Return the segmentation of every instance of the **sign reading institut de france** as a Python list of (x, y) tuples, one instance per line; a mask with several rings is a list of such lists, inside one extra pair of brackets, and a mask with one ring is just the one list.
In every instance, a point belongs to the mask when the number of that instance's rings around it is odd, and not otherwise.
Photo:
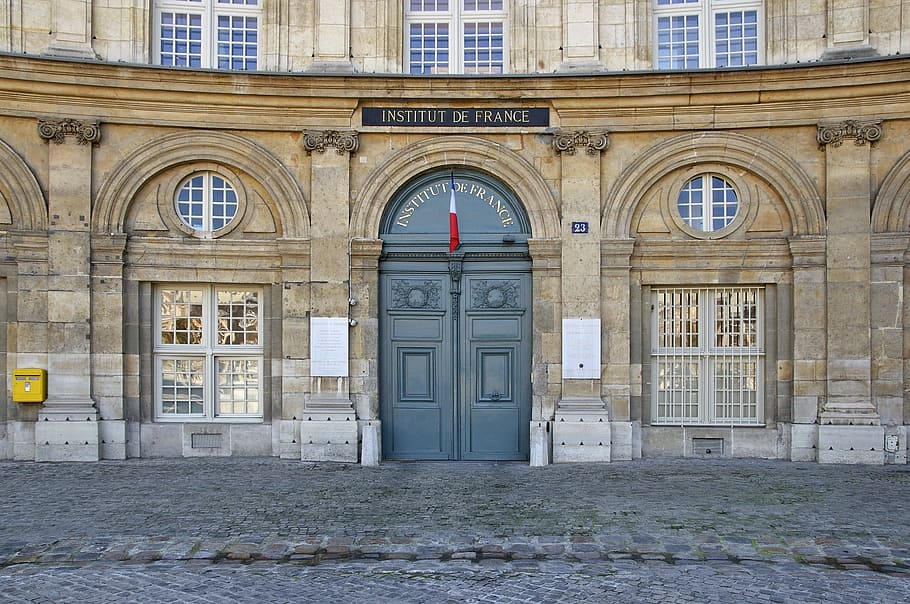
[(544, 107), (522, 108), (460, 108), (446, 107), (432, 108), (410, 107), (363, 107), (362, 112), (362, 126), (440, 127), (549, 127), (549, 109)]

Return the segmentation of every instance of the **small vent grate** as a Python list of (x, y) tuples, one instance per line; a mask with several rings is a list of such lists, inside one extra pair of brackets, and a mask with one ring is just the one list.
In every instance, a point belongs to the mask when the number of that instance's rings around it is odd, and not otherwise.
[(191, 436), (191, 447), (194, 449), (216, 449), (222, 447), (222, 433), (193, 433)]
[(720, 438), (692, 438), (692, 445), (693, 455), (708, 456), (722, 456), (724, 453), (724, 439)]

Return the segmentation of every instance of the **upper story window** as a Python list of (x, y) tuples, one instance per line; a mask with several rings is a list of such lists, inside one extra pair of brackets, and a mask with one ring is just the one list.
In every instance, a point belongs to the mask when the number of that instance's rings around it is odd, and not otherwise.
[(507, 12), (504, 0), (407, 0), (405, 14), (405, 52), (408, 74), (500, 74), (506, 71), (505, 57), (507, 52)]
[(212, 172), (202, 172), (189, 177), (176, 192), (175, 207), (178, 215), (184, 224), (197, 232), (212, 233), (225, 228), (233, 221), (238, 211), (238, 196), (231, 184), (220, 175)]
[(229, 70), (257, 70), (259, 22), (262, 0), (158, 0), (155, 4), (156, 60), (158, 64), (166, 66), (213, 68)]
[(738, 197), (733, 185), (718, 175), (710, 174), (703, 174), (689, 180), (681, 189), (677, 199), (677, 206), (680, 216), (687, 225), (696, 231), (707, 232), (719, 231), (731, 224), (737, 215), (739, 207)]
[(762, 1), (758, 0), (655, 0), (656, 43), (655, 47), (656, 65), (658, 69), (693, 69), (707, 67), (732, 67), (756, 65), (763, 61)]

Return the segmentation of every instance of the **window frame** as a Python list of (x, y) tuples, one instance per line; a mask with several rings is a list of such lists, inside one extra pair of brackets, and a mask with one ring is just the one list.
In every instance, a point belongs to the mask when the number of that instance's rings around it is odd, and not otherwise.
[[(444, 11), (416, 11), (411, 9), (410, 2), (405, 0), (403, 12), (403, 64), (404, 73), (410, 75), (501, 75), (509, 73), (509, 0), (502, 0), (502, 10), (467, 10), (463, 8), (465, 0), (449, 0), (449, 9)], [(412, 24), (447, 24), (449, 29), (448, 38), (449, 43), (448, 50), (449, 62), (446, 71), (412, 72), (410, 28)], [(493, 71), (485, 72), (481, 71), (465, 72), (465, 53), (467, 48), (465, 29), (465, 24), (483, 24), (485, 23), (500, 23), (502, 28), (502, 63), (500, 72)], [(491, 51), (499, 48), (490, 46)]]
[[(225, 236), (237, 229), (242, 225), (246, 216), (248, 197), (242, 180), (230, 170), (219, 164), (206, 162), (195, 164), (189, 167), (182, 167), (172, 173), (158, 198), (159, 213), (170, 228), (189, 236), (204, 239), (213, 239)], [(178, 197), (186, 184), (195, 177), (208, 174), (207, 181), (210, 185), (212, 177), (217, 177), (225, 181), (231, 188), (236, 198), (236, 210), (231, 220), (224, 226), (216, 230), (196, 229), (183, 220), (178, 205)], [(208, 196), (203, 200), (207, 205), (212, 204), (210, 186), (206, 190)], [(210, 207), (207, 215), (211, 215)]]
[[(658, 70), (681, 71), (693, 69), (724, 69), (765, 65), (765, 34), (764, 13), (765, 9), (763, 0), (667, 0), (675, 3), (667, 5), (658, 5), (659, 0), (652, 0), (653, 67)], [(727, 65), (717, 66), (717, 43), (715, 19), (716, 15), (724, 13), (747, 12), (754, 10), (756, 14), (756, 62), (735, 66)], [(697, 28), (698, 36), (698, 65), (694, 67), (688, 65), (684, 67), (661, 66), (660, 19), (696, 15), (699, 21)]]
[[(652, 287), (650, 291), (651, 311), (650, 374), (651, 426), (720, 426), (765, 427), (765, 367), (767, 356), (765, 335), (766, 317), (766, 288), (762, 286), (729, 285), (725, 286), (693, 286)], [(723, 346), (717, 344), (718, 306), (716, 302), (717, 293), (751, 293), (754, 297), (754, 317), (739, 318), (742, 322), (754, 320), (754, 346)], [(743, 403), (729, 402), (725, 404), (716, 380), (723, 377), (717, 367), (723, 363), (733, 364), (738, 362), (745, 364), (752, 363), (755, 369), (751, 375), (740, 374), (741, 380), (753, 380), (754, 388), (740, 388), (739, 393), (752, 393), (753, 400)], [(683, 321), (696, 331), (661, 332), (661, 295), (666, 293), (687, 294), (698, 293), (698, 303), (687, 307), (696, 309), (696, 317), (687, 321), (677, 316), (662, 319), (664, 323)], [(687, 372), (671, 373), (667, 379), (677, 385), (681, 380), (695, 380), (695, 390), (690, 385), (661, 390), (661, 362), (688, 364), (696, 369), (696, 375)], [(697, 337), (695, 345), (662, 345), (661, 337)], [(683, 392), (679, 400), (663, 402), (661, 392)], [(718, 405), (731, 410), (740, 408), (739, 416), (718, 414)], [(662, 407), (679, 408), (683, 411), (661, 414)], [(727, 384), (731, 384), (728, 392), (737, 392), (731, 385), (737, 377), (730, 374)], [(754, 415), (742, 414), (743, 407), (754, 407)], [(735, 336), (745, 332), (730, 331), (722, 335)], [(727, 324), (733, 325), (736, 317), (726, 317)], [(696, 414), (684, 410), (695, 407)], [(696, 400), (690, 400), (693, 392)]]
[[(156, 65), (168, 67), (198, 69), (214, 69), (228, 71), (256, 71), (260, 69), (263, 50), (261, 37), (264, 0), (155, 0), (153, 15), (153, 49), (154, 61)], [(165, 64), (162, 62), (164, 54), (177, 54), (162, 52), (162, 15), (170, 13), (177, 14), (196, 15), (200, 16), (200, 65), (185, 65)], [(218, 54), (219, 38), (218, 18), (223, 16), (232, 17), (255, 18), (255, 65), (251, 67), (245, 65), (241, 68), (221, 67), (218, 62), (222, 56)], [(245, 63), (249, 55), (245, 53), (241, 56)], [(229, 54), (225, 55), (230, 62), (235, 55)], [(242, 45), (248, 45), (248, 41), (244, 39)]]
[[(252, 285), (181, 283), (162, 283), (153, 287), (153, 365), (155, 370), (153, 404), (155, 421), (184, 423), (191, 422), (242, 422), (263, 422), (265, 409), (264, 392), (265, 359), (264, 332), (264, 288)], [(256, 295), (256, 344), (228, 344), (218, 343), (219, 330), (215, 327), (218, 322), (218, 297), (219, 292), (248, 293), (253, 291)], [(166, 361), (202, 360), (202, 412), (165, 412), (163, 366)], [(200, 343), (175, 343), (163, 341), (162, 334), (163, 325), (162, 308), (164, 293), (169, 291), (192, 292), (201, 292)], [(225, 360), (236, 361), (253, 361), (257, 362), (255, 392), (257, 412), (225, 413), (219, 409), (220, 403), (218, 380), (218, 363)]]

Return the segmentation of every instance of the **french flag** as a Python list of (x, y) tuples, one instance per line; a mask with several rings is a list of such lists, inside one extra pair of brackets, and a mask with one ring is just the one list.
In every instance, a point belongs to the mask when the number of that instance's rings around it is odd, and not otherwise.
[(449, 253), (453, 253), (460, 244), (458, 223), (455, 196), (455, 190), (454, 175), (452, 173), (450, 183), (450, 197), (449, 220), (449, 232), (450, 236), (449, 249)]

